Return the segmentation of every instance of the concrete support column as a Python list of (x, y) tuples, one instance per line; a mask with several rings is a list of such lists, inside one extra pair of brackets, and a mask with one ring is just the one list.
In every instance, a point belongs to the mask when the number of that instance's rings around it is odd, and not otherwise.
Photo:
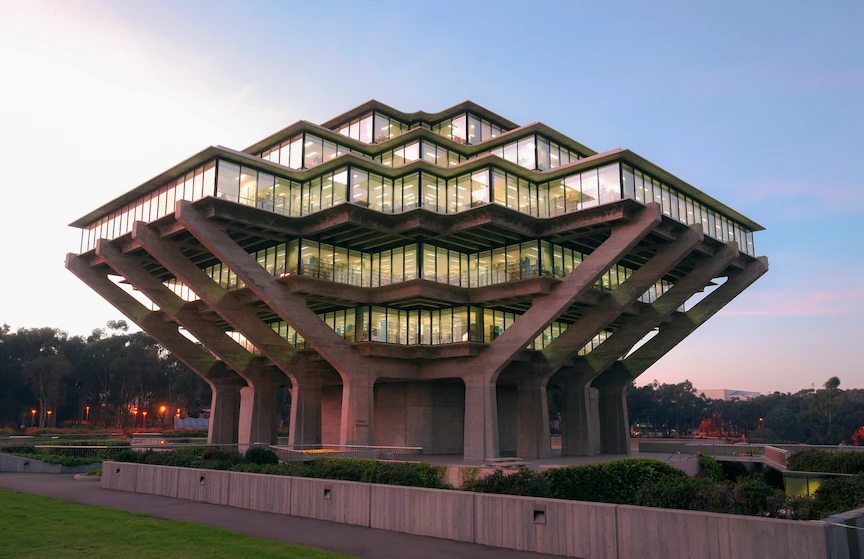
[(465, 411), (464, 434), (464, 459), (469, 460), (481, 461), (486, 459), (499, 457), (497, 397), (496, 383), (477, 375), (464, 378), (465, 386)]
[(374, 388), (375, 378), (363, 375), (356, 376), (349, 376), (343, 380), (340, 435), (340, 444), (347, 445), (374, 445)]
[(548, 402), (546, 390), (546, 382), (541, 379), (524, 379), (518, 383), (517, 408), (517, 456), (528, 459), (547, 458), (551, 457), (551, 444), (550, 439)]
[(612, 374), (607, 373), (601, 374), (594, 383), (595, 388), (599, 391), (599, 424), (600, 450), (602, 454), (630, 454), (630, 435), (626, 395), (630, 383), (628, 377), (624, 375)]
[(291, 408), (289, 445), (313, 445), (322, 443), (322, 386), (320, 380), (316, 378), (299, 380), (291, 390)]
[(561, 420), (562, 438), (562, 456), (592, 456), (597, 445), (597, 440), (599, 427), (594, 413), (592, 413), (590, 397), (590, 380), (583, 378), (569, 380), (560, 384), (562, 392), (562, 416)]
[(243, 384), (233, 381), (209, 381), (212, 391), (210, 421), (208, 431), (208, 444), (238, 444), (240, 410), (240, 392)]
[(238, 438), (238, 443), (242, 445), (255, 443), (276, 444), (277, 438), (277, 397), (278, 385), (270, 379), (261, 378), (255, 380), (248, 386), (240, 389), (240, 408)]

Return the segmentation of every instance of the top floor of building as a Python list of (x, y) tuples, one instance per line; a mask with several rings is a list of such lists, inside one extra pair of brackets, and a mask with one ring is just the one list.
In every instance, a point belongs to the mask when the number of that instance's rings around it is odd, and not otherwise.
[(405, 113), (371, 100), (319, 126), (302, 120), (241, 151), (212, 146), (72, 223), (82, 229), (81, 252), (93, 249), (98, 238), (114, 239), (130, 231), (134, 221), (153, 221), (173, 212), (176, 200), (196, 200), (210, 195), (289, 216), (304, 216), (342, 203), (362, 205), (389, 214), (422, 208), (437, 213), (455, 213), (492, 202), (538, 218), (550, 218), (626, 198), (645, 204), (656, 201), (665, 215), (687, 225), (701, 224), (705, 235), (724, 242), (737, 241), (742, 252), (755, 256), (753, 233), (763, 227), (708, 195), (627, 149), (598, 153), (539, 122), (521, 126), (469, 101), (437, 113)]

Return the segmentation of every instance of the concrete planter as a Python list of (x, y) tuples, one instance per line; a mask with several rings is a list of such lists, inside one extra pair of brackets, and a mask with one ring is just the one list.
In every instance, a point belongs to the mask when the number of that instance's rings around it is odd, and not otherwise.
[(864, 538), (844, 526), (864, 527), (864, 509), (820, 521), (792, 521), (733, 515), (573, 501), (475, 493), (316, 479), (112, 462), (103, 463), (102, 488), (177, 497), (265, 512), (304, 517), (493, 546), (562, 556), (596, 559), (628, 559), (632, 557), (654, 557), (666, 559), (864, 559), (858, 552), (864, 549)]
[(0, 454), (0, 472), (29, 473), (62, 474), (72, 474), (85, 473), (92, 470), (101, 468), (101, 463), (96, 463), (72, 467), (48, 463), (32, 458), (6, 454)]

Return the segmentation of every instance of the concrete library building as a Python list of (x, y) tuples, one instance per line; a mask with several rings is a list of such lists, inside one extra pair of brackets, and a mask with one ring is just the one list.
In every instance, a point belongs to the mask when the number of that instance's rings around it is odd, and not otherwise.
[(625, 394), (631, 382), (767, 271), (767, 258), (756, 256), (753, 233), (763, 227), (628, 149), (596, 152), (539, 122), (522, 126), (469, 101), (437, 113), (403, 112), (374, 100), (319, 125), (300, 121), (241, 151), (219, 146), (207, 148), (70, 224), (82, 231), (80, 253), (67, 255), (66, 267), (205, 380), (212, 388), (210, 443), (276, 443), (278, 391), (291, 393), (290, 444), (421, 446), (425, 454), (460, 454), (468, 461), (502, 457), (545, 458), (551, 455), (549, 399), (554, 392), (559, 410), (562, 455), (628, 454), (630, 441)]

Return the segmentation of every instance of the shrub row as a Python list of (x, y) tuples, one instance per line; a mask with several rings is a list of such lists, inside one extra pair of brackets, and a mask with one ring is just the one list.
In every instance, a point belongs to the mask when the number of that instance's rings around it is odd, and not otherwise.
[(831, 452), (814, 449), (809, 449), (792, 454), (788, 459), (788, 469), (795, 471), (854, 474), (864, 474), (864, 452)]
[(127, 451), (116, 454), (112, 459), (116, 461), (184, 467), (200, 468), (303, 477), (430, 488), (449, 488), (442, 479), (447, 468), (423, 463), (389, 462), (366, 459), (318, 458), (308, 461), (279, 463), (276, 454), (269, 450), (253, 447), (248, 450), (245, 455), (236, 452), (209, 448), (187, 448), (168, 451)]

